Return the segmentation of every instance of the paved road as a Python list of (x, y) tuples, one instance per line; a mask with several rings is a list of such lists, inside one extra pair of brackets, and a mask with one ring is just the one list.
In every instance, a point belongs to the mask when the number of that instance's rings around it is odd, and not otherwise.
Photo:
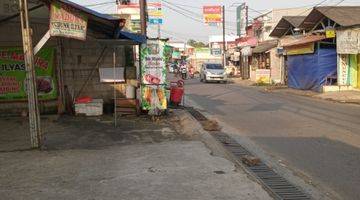
[(282, 93), (267, 93), (254, 88), (231, 84), (207, 84), (201, 83), (197, 80), (189, 80), (186, 86), (187, 95), (199, 105), (210, 113), (215, 115), (232, 127), (237, 129), (271, 155), (278, 159), (282, 159), (290, 166), (303, 172), (324, 187), (334, 191), (341, 196), (341, 199), (360, 199), (360, 106), (340, 104)]

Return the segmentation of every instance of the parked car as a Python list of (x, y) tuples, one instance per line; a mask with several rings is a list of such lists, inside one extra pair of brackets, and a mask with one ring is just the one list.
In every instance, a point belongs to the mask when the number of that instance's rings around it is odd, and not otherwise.
[(213, 63), (204, 63), (201, 68), (200, 73), (200, 81), (203, 82), (219, 82), (226, 83), (227, 81), (227, 76), (226, 71), (222, 65), (223, 64)]

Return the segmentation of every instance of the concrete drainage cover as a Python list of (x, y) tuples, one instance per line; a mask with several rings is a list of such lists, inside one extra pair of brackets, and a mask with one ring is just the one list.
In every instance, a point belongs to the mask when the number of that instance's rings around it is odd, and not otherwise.
[[(284, 200), (310, 200), (311, 198), (298, 187), (294, 185), (284, 178), (278, 174), (273, 170), (254, 155), (232, 138), (225, 133), (219, 132), (209, 132), (216, 140), (222, 144), (224, 148), (234, 156), (237, 160), (246, 170), (249, 173), (258, 179), (259, 181), (264, 187), (275, 199)], [(206, 117), (194, 108), (186, 108), (189, 113), (197, 120), (200, 122), (206, 121), (208, 119)], [(221, 174), (221, 171), (216, 171), (215, 174)]]

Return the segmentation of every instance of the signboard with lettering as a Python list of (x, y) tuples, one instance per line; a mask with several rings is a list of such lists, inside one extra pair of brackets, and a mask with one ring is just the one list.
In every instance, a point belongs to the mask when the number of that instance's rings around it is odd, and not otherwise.
[(156, 110), (163, 110), (167, 108), (167, 104), (165, 87), (167, 75), (166, 62), (165, 52), (164, 51), (165, 47), (165, 43), (159, 40), (147, 40), (147, 43), (141, 45), (141, 73), (142, 77), (141, 86), (141, 108), (150, 112), (156, 112)]
[[(148, 22), (150, 25), (163, 24), (163, 15), (162, 6), (161, 2), (148, 2), (147, 4)], [(131, 20), (136, 20), (140, 19), (140, 6), (138, 1), (132, 1), (128, 3), (120, 3), (117, 7), (117, 13), (121, 15), (129, 15), (131, 16)]]
[(205, 25), (206, 24), (210, 26), (219, 26), (222, 22), (222, 7), (220, 6), (204, 6), (203, 9), (203, 13)]
[(349, 55), (343, 54), (339, 56), (338, 74), (338, 85), (349, 85), (350, 81), (349, 72)]
[(70, 38), (82, 40), (86, 40), (87, 24), (87, 17), (75, 9), (71, 7), (64, 4), (58, 3), (52, 3), (50, 11), (50, 36), (57, 36)]
[[(0, 100), (26, 100), (27, 98), (26, 87), (27, 89), (26, 76), (26, 71), (25, 67), (23, 49), (21, 48), (0, 48)], [(53, 48), (44, 48), (39, 51), (35, 57), (35, 66), (36, 80), (39, 99), (44, 100), (49, 100), (57, 98), (57, 83), (55, 73), (54, 61), (55, 51)]]
[(340, 54), (359, 54), (360, 52), (360, 29), (358, 28), (353, 28), (355, 29), (342, 30), (338, 30), (336, 31), (337, 35), (337, 53)]
[(242, 36), (246, 35), (246, 31), (247, 17), (247, 12), (246, 8), (245, 3), (237, 7), (236, 11), (237, 15), (237, 34), (238, 36)]
[(162, 41), (156, 40), (149, 40), (148, 39), (147, 44), (143, 44), (141, 47), (141, 59), (142, 71), (141, 69), (142, 75), (142, 83), (145, 84), (151, 84), (158, 85), (165, 84), (166, 80), (166, 69), (164, 53), (164, 44)]
[(269, 84), (270, 82), (270, 70), (268, 69), (257, 69), (256, 72), (256, 83), (261, 84)]

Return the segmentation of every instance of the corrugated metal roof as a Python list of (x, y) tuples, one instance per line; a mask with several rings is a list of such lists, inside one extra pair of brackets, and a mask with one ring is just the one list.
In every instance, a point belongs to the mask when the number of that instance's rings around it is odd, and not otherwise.
[(119, 27), (120, 19), (114, 17), (110, 15), (104, 14), (98, 12), (85, 7), (68, 0), (51, 0), (53, 1), (45, 0), (39, 0), (48, 5), (52, 2), (57, 2), (71, 7), (85, 14), (88, 18), (88, 28), (95, 32), (100, 33), (106, 36), (105, 38), (97, 38), (100, 39), (126, 39), (131, 40), (137, 43), (142, 43), (146, 41), (145, 36), (120, 30)]
[[(54, 0), (56, 3), (56, 1), (62, 3), (66, 4), (81, 11), (94, 16), (97, 17), (108, 20), (119, 20), (119, 19), (107, 14), (103, 14), (96, 11), (80, 5), (73, 2), (69, 0)], [(42, 0), (44, 2), (50, 2), (47, 0)]]
[(301, 45), (315, 42), (320, 41), (325, 39), (327, 38), (323, 35), (307, 35), (309, 36), (300, 37), (288, 43), (283, 44), (282, 46), (285, 47), (289, 47)]
[(284, 16), (283, 19), (284, 19), (288, 22), (294, 27), (296, 28), (299, 27), (299, 26), (303, 21), (306, 17), (307, 16)]
[(277, 46), (278, 42), (277, 40), (270, 40), (272, 41), (268, 41), (260, 43), (251, 51), (254, 53), (262, 53), (267, 51)]
[(310, 13), (304, 20), (301, 24), (300, 27), (306, 29), (306, 30), (310, 30), (319, 22), (324, 18), (322, 17), (326, 17), (337, 23), (339, 25), (345, 27), (360, 25), (360, 6), (326, 6), (322, 7), (315, 7)]
[(290, 28), (295, 28), (299, 27), (299, 26), (305, 18), (305, 16), (284, 16), (278, 23), (270, 34), (271, 37), (280, 37), (284, 35), (289, 29)]

